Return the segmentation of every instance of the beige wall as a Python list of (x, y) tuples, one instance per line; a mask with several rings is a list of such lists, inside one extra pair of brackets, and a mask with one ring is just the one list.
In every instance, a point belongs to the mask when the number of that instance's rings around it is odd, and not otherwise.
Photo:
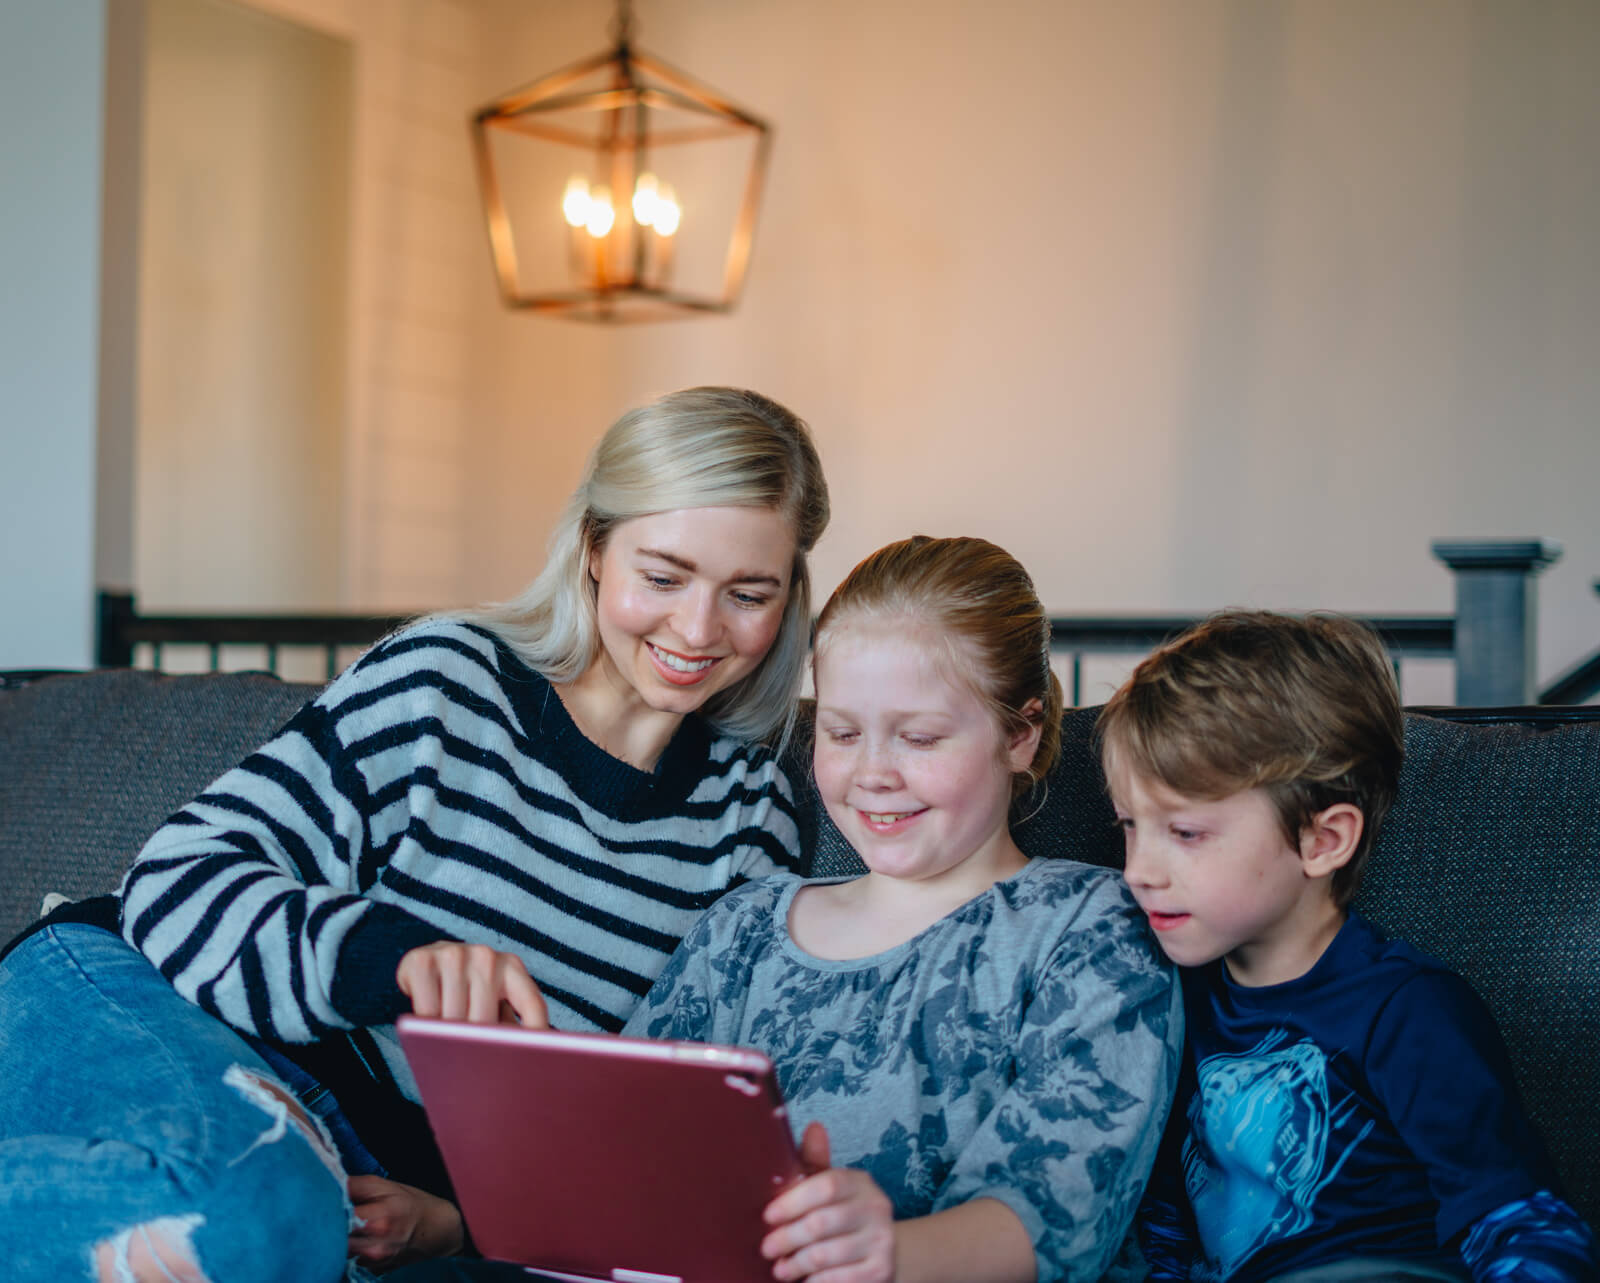
[[(407, 609), (460, 599), (470, 501), (461, 462), (472, 451), (469, 304), (482, 282), (475, 255), (482, 235), (465, 140), (465, 115), (483, 32), (475, 5), (430, 0), (148, 0), (154, 15), (151, 140), (157, 152), (146, 165), (146, 208), (167, 214), (146, 230), (141, 329), (139, 535), (136, 582), (147, 608)], [(214, 210), (197, 237), (191, 207), (199, 174)], [(244, 497), (217, 485), (220, 477), (248, 477), (252, 488)], [(284, 109), (280, 118), (257, 110), (271, 98)], [(282, 153), (298, 138), (303, 148), (293, 161)]]
[[(1592, 161), (1600, 138), (1600, 7), (1583, 0), (1002, 0), (992, 3), (831, 0), (647, 0), (636, 7), (640, 42), (777, 123), (773, 168), (745, 301), (734, 316), (612, 331), (502, 311), (496, 303), (467, 152), (466, 114), (492, 96), (605, 44), (609, 7), (566, 0), (257, 0), (264, 7), (349, 36), (356, 51), (346, 605), (407, 607), (510, 594), (536, 570), (550, 523), (596, 433), (626, 405), (695, 381), (746, 383), (785, 400), (813, 422), (833, 484), (837, 518), (817, 557), (824, 591), (865, 551), (912, 530), (987, 534), (1022, 556), (1055, 611), (1185, 611), (1242, 603), (1394, 613), (1451, 609), (1451, 582), (1427, 550), (1438, 535), (1545, 535), (1568, 549), (1542, 581), (1540, 674), (1546, 679), (1600, 642), (1600, 518), (1589, 496), (1599, 471), (1600, 173)], [(1407, 695), (1446, 698), (1448, 683)]]
[(466, 458), (485, 448), (474, 433), (472, 304), (484, 284), (476, 254), (482, 235), (466, 142), (465, 113), (474, 96), (473, 75), (484, 33), (477, 5), (449, 0), (347, 0), (349, 30), (357, 51), (354, 170), (351, 389), (344, 519), (348, 556), (344, 587), (346, 603), (401, 611), (463, 600), (461, 578), (472, 557), (465, 538), (473, 503), (464, 471)]
[[(1567, 556), (1543, 577), (1541, 672), (1547, 678), (1600, 642), (1600, 517), (1590, 495), (1600, 468), (1599, 330), (1600, 122), (1600, 7), (1589, 3), (1350, 0), (1008, 0), (992, 4), (835, 0), (659, 0), (637, 7), (641, 45), (699, 74), (778, 123), (774, 167), (745, 303), (735, 317), (608, 334), (515, 314), (491, 318), (485, 347), (496, 352), (473, 485), (487, 499), (472, 592), (505, 592), (532, 566), (524, 548), (547, 526), (550, 452), (570, 472), (569, 434), (594, 431), (622, 404), (695, 380), (747, 382), (788, 401), (817, 427), (839, 514), (818, 558), (824, 589), (874, 545), (914, 530), (987, 534), (1019, 553), (1055, 611), (1200, 611), (1229, 603), (1394, 612), (1451, 610), (1451, 580), (1427, 551), (1435, 535), (1539, 534), (1565, 543)], [(508, 33), (490, 52), (490, 92), (603, 44), (599, 17), (580, 23), (571, 4), (506, 2), (491, 7)]]
[(327, 609), (339, 604), (347, 330), (350, 46), (342, 40), (219, 0), (147, 0), (142, 219), (140, 223), (134, 582), (145, 609)]

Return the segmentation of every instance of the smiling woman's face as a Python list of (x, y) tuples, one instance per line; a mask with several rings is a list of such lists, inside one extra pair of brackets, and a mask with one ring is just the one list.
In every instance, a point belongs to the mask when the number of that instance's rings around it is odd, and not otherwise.
[(596, 606), (601, 649), (595, 663), (603, 668), (611, 686), (657, 711), (682, 715), (699, 710), (712, 695), (734, 685), (757, 669), (778, 636), (789, 591), (797, 544), (788, 523), (771, 508), (713, 507), (675, 510), (632, 519), (614, 527), (605, 546), (591, 554), (589, 571), (598, 586)]

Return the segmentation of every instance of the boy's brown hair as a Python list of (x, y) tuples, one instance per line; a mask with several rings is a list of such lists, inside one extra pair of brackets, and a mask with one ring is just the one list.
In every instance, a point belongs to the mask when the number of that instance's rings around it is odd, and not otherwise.
[(1096, 725), (1103, 763), (1123, 767), (1187, 797), (1214, 799), (1261, 787), (1272, 801), (1287, 841), (1296, 848), (1313, 815), (1338, 802), (1354, 803), (1364, 815), (1363, 832), (1352, 859), (1332, 876), (1334, 902), (1343, 906), (1353, 898), (1377, 832), (1394, 798), (1403, 756), (1404, 725), (1395, 673), (1384, 645), (1368, 625), (1338, 614), (1316, 613), (1300, 617), (1254, 610), (1227, 610), (1214, 615), (1149, 655), (1103, 708)]

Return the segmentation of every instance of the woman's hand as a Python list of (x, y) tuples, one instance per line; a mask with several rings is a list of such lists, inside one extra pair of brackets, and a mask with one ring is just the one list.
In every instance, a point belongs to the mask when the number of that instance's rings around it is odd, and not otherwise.
[(416, 1188), (371, 1175), (351, 1175), (348, 1185), (355, 1214), (363, 1224), (349, 1235), (348, 1252), (369, 1267), (381, 1272), (410, 1262), (458, 1253), (464, 1245), (463, 1223), (458, 1209), (452, 1203)]
[(775, 1198), (765, 1209), (764, 1220), (773, 1228), (761, 1242), (762, 1255), (775, 1262), (772, 1275), (779, 1280), (810, 1279), (817, 1283), (893, 1283), (896, 1266), (893, 1208), (886, 1194), (869, 1175), (856, 1169), (831, 1167), (828, 1134), (819, 1122), (809, 1124), (801, 1140), (801, 1158), (814, 1173)]
[(477, 1023), (519, 1023), (526, 1027), (540, 1029), (549, 1028), (546, 1002), (518, 956), (482, 945), (446, 941), (410, 950), (402, 958), (395, 975), (400, 989), (411, 999), (414, 1012), (420, 1016)]

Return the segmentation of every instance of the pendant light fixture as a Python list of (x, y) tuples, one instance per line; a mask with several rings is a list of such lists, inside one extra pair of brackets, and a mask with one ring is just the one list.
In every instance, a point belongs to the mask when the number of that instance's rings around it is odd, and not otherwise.
[(730, 311), (738, 301), (746, 274), (771, 141), (771, 127), (716, 91), (635, 48), (631, 1), (618, 0), (611, 50), (559, 69), (479, 109), (472, 121), (472, 134), (491, 250), (502, 299), (507, 306), (599, 322), (626, 322)]

